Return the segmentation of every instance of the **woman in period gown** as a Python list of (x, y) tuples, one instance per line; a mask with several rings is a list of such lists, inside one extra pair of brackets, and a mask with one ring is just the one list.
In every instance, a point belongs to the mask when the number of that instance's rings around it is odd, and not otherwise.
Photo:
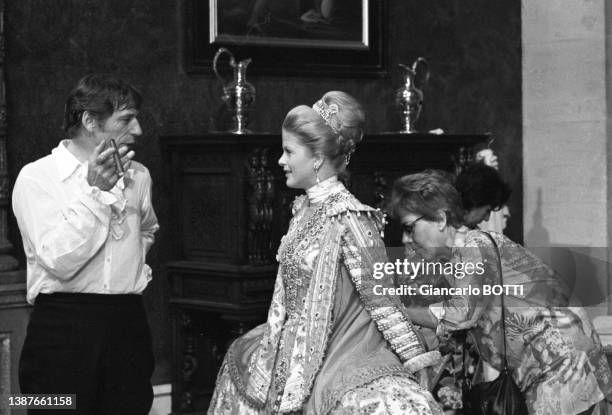
[[(501, 263), (504, 285), (510, 286), (504, 297), (504, 302), (508, 365), (513, 377), (523, 394), (530, 415), (584, 415), (599, 414), (605, 405), (604, 398), (612, 396), (612, 377), (601, 343), (585, 310), (572, 301), (570, 293), (558, 274), (525, 248), (499, 233), (489, 232), (498, 248)], [(409, 315), (416, 324), (435, 329), (440, 336), (466, 329), (478, 351), (482, 363), (474, 379), (489, 381), (497, 377), (502, 365), (502, 343), (500, 294), (486, 294), (485, 288), (501, 284), (501, 279), (497, 268), (498, 258), (496, 249), (489, 237), (480, 230), (470, 230), (463, 225), (463, 212), (459, 194), (448, 178), (435, 172), (425, 172), (401, 177), (394, 184), (391, 205), (393, 213), (401, 220), (404, 230), (403, 242), (417, 255), (430, 263), (438, 262), (453, 266), (444, 276), (453, 293), (427, 307), (409, 307)]]
[(359, 104), (345, 92), (327, 92), (313, 107), (299, 106), (290, 111), (282, 126), (283, 155), (279, 161), (285, 172), (288, 187), (305, 189), (307, 194), (297, 198), (293, 205), (293, 218), (278, 250), (279, 269), (267, 321), (233, 342), (226, 355), (218, 376), (216, 388), (209, 409), (209, 414), (265, 414), (276, 413), (333, 414), (441, 414), (439, 407), (428, 392), (419, 386), (414, 375), (437, 360), (439, 352), (427, 352), (398, 298), (374, 294), (374, 285), (392, 287), (392, 278), (373, 279), (373, 264), (387, 260), (380, 234), (382, 223), (380, 212), (359, 202), (337, 179), (337, 174), (344, 170), (356, 145), (362, 138), (363, 112)]

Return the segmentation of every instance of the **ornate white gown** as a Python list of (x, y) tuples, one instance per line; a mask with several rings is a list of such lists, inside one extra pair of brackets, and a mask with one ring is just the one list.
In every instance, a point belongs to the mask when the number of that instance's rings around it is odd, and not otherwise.
[(388, 260), (379, 233), (381, 222), (379, 212), (359, 202), (333, 177), (320, 185), (319, 194), (299, 197), (294, 204), (294, 216), (279, 249), (279, 270), (267, 321), (239, 338), (230, 346), (218, 375), (217, 383), (208, 414), (268, 414), (272, 413), (337, 414), (441, 414), (441, 410), (429, 393), (417, 384), (413, 372), (429, 364), (436, 354), (427, 352), (398, 298), (374, 295), (373, 285), (393, 286), (392, 277), (375, 280), (372, 276), (373, 263)]

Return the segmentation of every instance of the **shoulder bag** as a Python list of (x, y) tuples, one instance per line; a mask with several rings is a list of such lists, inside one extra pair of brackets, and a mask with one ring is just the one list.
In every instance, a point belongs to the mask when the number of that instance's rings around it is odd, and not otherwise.
[[(513, 379), (508, 367), (506, 347), (505, 313), (504, 306), (504, 295), (502, 291), (501, 300), (501, 322), (503, 338), (503, 367), (499, 375), (495, 380), (472, 385), (466, 372), (463, 387), (463, 400), (464, 414), (469, 415), (528, 415), (528, 412), (525, 400), (518, 386)], [(503, 278), (501, 262), (501, 256), (497, 244), (491, 235), (485, 232), (481, 232), (491, 241), (497, 256), (497, 267), (500, 277), (501, 283), (503, 287)]]

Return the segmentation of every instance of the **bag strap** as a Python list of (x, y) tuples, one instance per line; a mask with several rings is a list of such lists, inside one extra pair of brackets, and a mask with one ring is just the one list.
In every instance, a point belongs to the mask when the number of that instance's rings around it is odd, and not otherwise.
[[(507, 354), (506, 337), (505, 309), (504, 304), (504, 291), (502, 288), (501, 299), (501, 321), (503, 341), (503, 370), (507, 372), (508, 370)], [(487, 232), (481, 231), (491, 242), (495, 250), (497, 259), (497, 267), (502, 287), (503, 289), (504, 284), (502, 268), (501, 261), (501, 255), (499, 251), (499, 247), (493, 237)]]

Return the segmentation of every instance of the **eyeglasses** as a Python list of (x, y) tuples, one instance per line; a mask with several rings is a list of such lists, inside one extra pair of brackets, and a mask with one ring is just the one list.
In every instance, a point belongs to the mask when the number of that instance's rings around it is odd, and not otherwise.
[(414, 231), (414, 226), (416, 223), (417, 222), (425, 217), (426, 216), (421, 216), (409, 223), (406, 223), (402, 224), (403, 233), (407, 235), (412, 235), (412, 234)]

